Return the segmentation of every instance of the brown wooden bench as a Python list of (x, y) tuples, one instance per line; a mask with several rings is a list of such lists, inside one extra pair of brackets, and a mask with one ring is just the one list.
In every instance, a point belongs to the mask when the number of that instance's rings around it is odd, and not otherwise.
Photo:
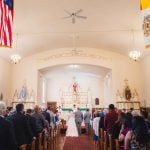
[(22, 150), (26, 150), (27, 146), (28, 145), (24, 144), (20, 146), (19, 149)]
[(39, 150), (43, 150), (42, 141), (42, 133), (38, 133), (37, 139), (36, 142), (36, 149)]

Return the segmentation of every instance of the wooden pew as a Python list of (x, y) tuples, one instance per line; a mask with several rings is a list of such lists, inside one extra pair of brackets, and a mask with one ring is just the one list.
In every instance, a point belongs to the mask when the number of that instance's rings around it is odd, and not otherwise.
[(105, 130), (103, 134), (104, 136), (103, 140), (104, 138), (103, 143), (103, 150), (106, 150), (107, 148), (107, 132)]
[(53, 145), (52, 132), (52, 128), (50, 128), (49, 133), (49, 137), (47, 143), (48, 141), (47, 145), (48, 143), (48, 150), (53, 150)]
[(39, 150), (43, 150), (42, 141), (42, 133), (38, 133), (37, 139), (36, 142), (36, 149)]
[(109, 133), (109, 137), (108, 146), (108, 150), (112, 150), (112, 137)]
[(51, 138), (50, 136), (47, 142), (47, 150), (51, 150)]
[(99, 148), (101, 150), (106, 150), (107, 148), (107, 133), (108, 132), (104, 131), (101, 127), (100, 129), (99, 133), (100, 131), (100, 135)]
[(56, 142), (57, 138), (56, 140), (57, 136), (57, 128), (54, 128), (53, 131), (53, 146), (55, 150), (56, 146)]
[(37, 139), (33, 139), (32, 143), (27, 145), (27, 146), (26, 150), (36, 150), (35, 146), (36, 140)]
[(47, 150), (48, 146), (48, 144), (46, 134), (47, 133), (43, 132), (43, 137), (42, 135), (43, 139), (42, 142), (43, 140), (43, 150)]
[(33, 139), (32, 143), (31, 144), (31, 149), (29, 150), (35, 150), (35, 147), (36, 139)]
[(102, 150), (103, 150), (103, 146), (104, 138), (104, 132), (102, 128), (100, 128), (99, 133), (100, 138), (99, 143), (99, 149)]
[(115, 139), (115, 146), (116, 150), (120, 150), (120, 146), (119, 141), (118, 139)]
[(20, 150), (26, 150), (27, 146), (28, 145), (24, 144), (20, 146), (19, 149)]
[(100, 137), (99, 144), (99, 150), (113, 150), (114, 145), (112, 144), (115, 144), (115, 150), (120, 150), (120, 143), (118, 139), (113, 140), (111, 135), (109, 135), (111, 134), (107, 135), (107, 131), (105, 131), (101, 128), (100, 127), (99, 133)]

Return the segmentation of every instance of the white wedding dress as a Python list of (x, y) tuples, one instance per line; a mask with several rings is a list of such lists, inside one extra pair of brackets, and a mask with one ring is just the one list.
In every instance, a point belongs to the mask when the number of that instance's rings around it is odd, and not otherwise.
[(78, 133), (75, 121), (75, 116), (74, 112), (70, 112), (69, 116), (68, 117), (68, 127), (66, 132), (66, 136), (77, 137), (78, 137)]

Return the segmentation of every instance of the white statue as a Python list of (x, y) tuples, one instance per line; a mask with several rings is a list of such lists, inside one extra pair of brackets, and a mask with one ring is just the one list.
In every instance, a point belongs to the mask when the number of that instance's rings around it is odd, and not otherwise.
[(26, 100), (27, 98), (27, 90), (25, 86), (21, 86), (23, 87), (21, 88), (19, 98), (22, 100)]
[(23, 85), (20, 91), (19, 95), (19, 99), (22, 100), (27, 100), (28, 98), (28, 94), (26, 86), (26, 80), (24, 80), (23, 83)]

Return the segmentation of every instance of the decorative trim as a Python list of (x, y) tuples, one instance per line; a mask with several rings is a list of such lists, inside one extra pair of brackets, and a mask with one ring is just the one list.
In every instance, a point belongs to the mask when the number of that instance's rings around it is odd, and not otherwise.
[(64, 58), (69, 57), (81, 57), (94, 58), (95, 59), (108, 61), (112, 62), (112, 58), (105, 57), (101, 55), (97, 54), (91, 54), (85, 53), (82, 51), (83, 52), (79, 51), (78, 51), (75, 53), (71, 51), (72, 52), (68, 52), (60, 53), (48, 56), (41, 58), (39, 59), (42, 61), (48, 61), (52, 59)]

